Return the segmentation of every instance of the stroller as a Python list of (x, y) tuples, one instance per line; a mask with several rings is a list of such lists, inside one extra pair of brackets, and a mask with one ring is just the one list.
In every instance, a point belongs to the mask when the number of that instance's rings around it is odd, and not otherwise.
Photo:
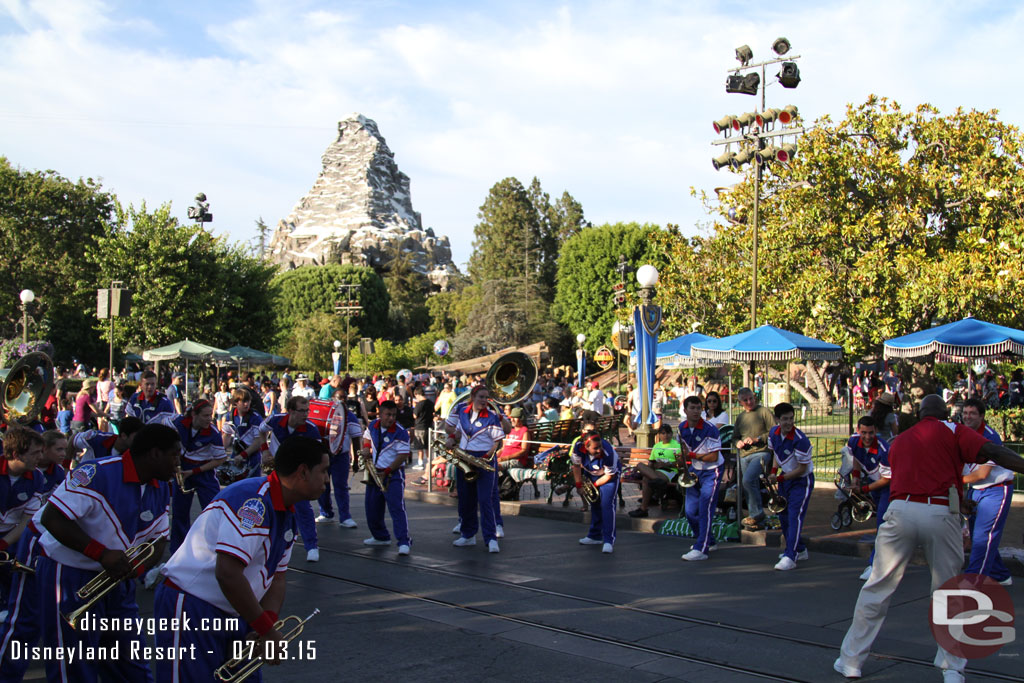
[(852, 475), (854, 468), (854, 459), (849, 447), (844, 446), (841, 452), (842, 458), (839, 471), (836, 475), (834, 482), (837, 488), (835, 496), (839, 503), (830, 521), (830, 527), (836, 531), (850, 527), (854, 521), (864, 522), (870, 519), (878, 510), (875, 502), (870, 495), (865, 494), (852, 484)]

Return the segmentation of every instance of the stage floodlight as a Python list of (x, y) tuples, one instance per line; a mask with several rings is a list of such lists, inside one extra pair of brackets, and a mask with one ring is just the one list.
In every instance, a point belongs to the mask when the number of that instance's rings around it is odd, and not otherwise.
[(772, 123), (779, 117), (780, 110), (775, 108), (771, 108), (757, 114), (755, 121), (759, 128), (764, 128), (766, 124)]
[(728, 132), (733, 126), (733, 122), (735, 121), (735, 117), (731, 115), (727, 115), (722, 118), (712, 123), (716, 133), (720, 134), (724, 132)]
[(755, 154), (755, 159), (758, 164), (763, 164), (775, 161), (777, 152), (780, 151), (776, 147), (769, 145)]
[(742, 131), (754, 123), (756, 116), (756, 112), (746, 112), (734, 118), (732, 126), (735, 131)]
[(750, 73), (743, 76), (737, 75), (732, 75), (727, 77), (726, 86), (726, 92), (733, 94), (741, 94), (756, 95), (760, 84), (760, 76), (756, 73)]
[(716, 171), (724, 167), (730, 166), (733, 155), (734, 156), (732, 152), (727, 152), (722, 155), (712, 160), (713, 166)]
[(775, 159), (782, 163), (788, 163), (797, 155), (797, 145), (788, 143), (781, 145), (775, 155)]
[(788, 105), (782, 109), (778, 116), (778, 121), (784, 125), (789, 125), (794, 122), (798, 114), (798, 108), (793, 105)]
[(753, 54), (749, 45), (743, 45), (735, 49), (736, 59), (745, 67), (753, 60)]
[(783, 87), (792, 89), (797, 87), (801, 80), (798, 67), (795, 62), (783, 62), (781, 71), (777, 75), (777, 79)]
[(750, 162), (754, 156), (754, 152), (752, 148), (747, 148), (734, 155), (730, 162), (733, 172), (739, 172), (742, 166)]
[(772, 46), (773, 51), (780, 57), (789, 52), (791, 48), (791, 44), (786, 37), (779, 37), (774, 42)]

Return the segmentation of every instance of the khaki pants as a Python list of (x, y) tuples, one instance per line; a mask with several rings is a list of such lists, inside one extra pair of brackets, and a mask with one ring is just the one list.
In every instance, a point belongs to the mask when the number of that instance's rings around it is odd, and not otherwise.
[[(901, 499), (893, 499), (890, 504), (876, 538), (874, 560), (871, 576), (861, 590), (856, 604), (853, 621), (841, 645), (841, 661), (860, 670), (883, 624), (891, 598), (902, 579), (907, 565), (916, 547), (922, 546), (931, 574), (931, 592), (935, 591), (947, 581), (960, 573), (963, 562), (962, 532), (959, 516), (950, 513), (948, 506), (911, 502)], [(963, 671), (967, 660), (955, 656), (939, 647), (934, 662), (937, 668)]]

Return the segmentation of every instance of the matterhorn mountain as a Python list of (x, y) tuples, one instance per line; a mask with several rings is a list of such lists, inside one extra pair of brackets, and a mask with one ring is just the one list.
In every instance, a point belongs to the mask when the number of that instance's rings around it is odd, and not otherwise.
[(322, 157), (322, 170), (310, 190), (296, 205), (288, 217), (280, 221), (271, 239), (268, 258), (287, 269), (336, 262), (381, 268), (396, 254), (403, 252), (409, 255), (416, 269), (425, 274), (436, 287), (446, 288), (450, 276), (458, 272), (451, 260), (450, 244), (447, 236), (436, 237), (431, 228), (423, 229), (420, 214), (412, 208), (409, 177), (400, 171), (376, 123), (358, 113), (338, 123), (338, 138), (328, 146)]

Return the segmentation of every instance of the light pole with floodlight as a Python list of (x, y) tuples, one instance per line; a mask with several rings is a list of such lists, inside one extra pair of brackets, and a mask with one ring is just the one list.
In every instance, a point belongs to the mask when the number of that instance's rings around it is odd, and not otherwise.
[(27, 344), (28, 338), (27, 328), (28, 322), (28, 305), (34, 301), (35, 295), (33, 291), (28, 289), (25, 289), (20, 292), (21, 307), (23, 316), (22, 322), (23, 330), (23, 343)]

